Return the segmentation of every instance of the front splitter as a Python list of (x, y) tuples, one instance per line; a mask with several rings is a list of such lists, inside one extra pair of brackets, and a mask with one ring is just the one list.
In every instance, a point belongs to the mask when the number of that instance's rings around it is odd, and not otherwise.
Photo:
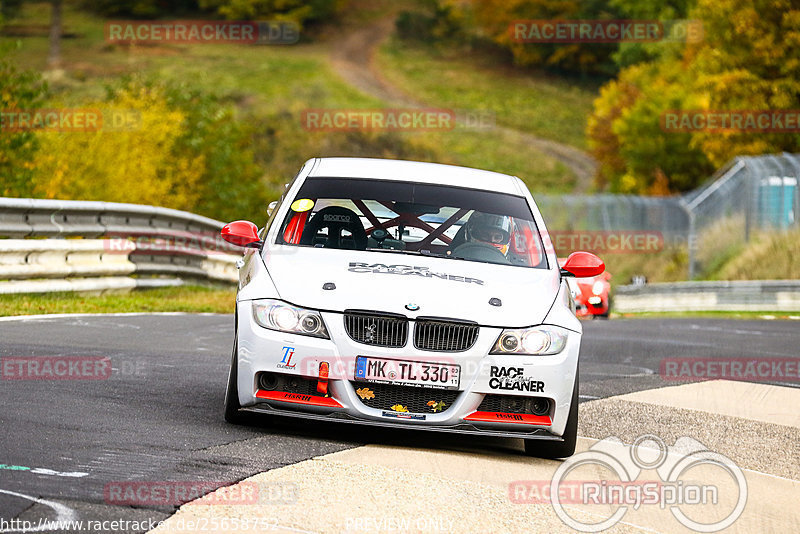
[(545, 441), (563, 441), (562, 437), (555, 435), (544, 429), (539, 428), (528, 431), (512, 431), (487, 428), (479, 428), (474, 425), (465, 423), (451, 426), (405, 425), (357, 418), (344, 412), (338, 412), (327, 415), (303, 412), (278, 408), (263, 403), (241, 408), (245, 412), (275, 415), (279, 416), (336, 423), (347, 423), (402, 430), (425, 431), (467, 435), (527, 439), (537, 439)]

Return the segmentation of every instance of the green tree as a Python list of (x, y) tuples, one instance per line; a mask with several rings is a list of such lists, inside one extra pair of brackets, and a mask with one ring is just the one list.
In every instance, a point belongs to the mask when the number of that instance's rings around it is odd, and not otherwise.
[(267, 191), (252, 149), (249, 126), (236, 120), (232, 107), (219, 100), (216, 96), (191, 89), (187, 84), (174, 85), (131, 79), (119, 87), (110, 88), (106, 100), (87, 107), (129, 112), (134, 121), (126, 128), (105, 128), (95, 132), (43, 132), (38, 135), (42, 146), (35, 161), (34, 195), (49, 198), (116, 201), (156, 205), (186, 210), (220, 219), (261, 218), (266, 205)]
[(182, 151), (180, 142), (185, 131), (185, 114), (180, 110), (170, 107), (159, 87), (132, 84), (114, 92), (113, 97), (104, 102), (91, 103), (86, 107), (113, 110), (124, 110), (134, 119), (127, 128), (116, 129), (104, 124), (99, 130), (87, 132), (63, 132), (45, 131), (38, 134), (41, 145), (35, 163), (35, 195), (47, 198), (86, 200), (99, 200), (157, 205), (179, 209), (192, 209), (199, 198), (198, 188), (205, 165), (203, 153)]
[(24, 0), (0, 0), (0, 28), (7, 21), (12, 18), (18, 13), (23, 1)]
[(175, 0), (168, 2), (163, 2), (159, 0), (81, 0), (80, 4), (82, 8), (107, 17), (127, 17), (148, 19), (173, 15), (176, 13), (189, 12), (197, 10), (197, 0)]
[(258, 164), (253, 147), (252, 138), (255, 133), (255, 121), (238, 121), (233, 108), (214, 95), (197, 91), (188, 84), (166, 86), (165, 97), (168, 105), (183, 112), (183, 134), (177, 141), (176, 149), (179, 153), (196, 154), (203, 157), (205, 164), (196, 186), (197, 200), (191, 211), (224, 220), (231, 220), (249, 217), (255, 220), (263, 217), (268, 200), (269, 190), (264, 179), (264, 171)]
[[(0, 196), (25, 197), (32, 197), (33, 189), (34, 160), (39, 144), (35, 133), (31, 131), (14, 132), (4, 120), (0, 125)], [(25, 111), (41, 107), (47, 93), (47, 88), (38, 74), (28, 71), (19, 71), (9, 61), (0, 61), (0, 112)]]
[[(665, 31), (678, 30), (673, 24), (686, 19), (690, 10), (696, 5), (696, 0), (611, 0), (611, 4), (617, 8), (627, 18), (637, 20), (649, 20), (660, 21), (664, 26)], [(684, 44), (679, 40), (662, 40), (653, 43), (635, 42), (626, 42), (620, 43), (617, 51), (613, 55), (614, 62), (621, 68), (641, 62), (652, 61), (664, 55), (680, 55)]]
[(232, 20), (253, 20), (261, 18), (268, 18), (274, 20), (282, 20), (295, 22), (302, 26), (304, 23), (326, 20), (336, 14), (344, 5), (343, 0), (199, 0), (199, 5), (202, 9), (214, 11), (225, 18)]
[[(585, 74), (614, 74), (617, 68), (611, 58), (619, 46), (614, 43), (526, 43), (517, 41), (509, 30), (511, 23), (520, 20), (610, 20), (623, 18), (620, 10), (603, 0), (471, 0), (472, 16), (462, 18), (466, 20), (474, 20), (479, 35), (485, 36), (493, 42), (509, 51), (515, 64), (523, 66), (532, 66)], [(446, 4), (460, 5), (459, 0), (438, 0)]]
[[(48, 67), (54, 69), (60, 67), (61, 57), (62, 17), (63, 0), (49, 0), (51, 7), (51, 12), (49, 40)], [(4, 25), (6, 21), (17, 15), (22, 5), (24, 0), (0, 0), (0, 28)]]

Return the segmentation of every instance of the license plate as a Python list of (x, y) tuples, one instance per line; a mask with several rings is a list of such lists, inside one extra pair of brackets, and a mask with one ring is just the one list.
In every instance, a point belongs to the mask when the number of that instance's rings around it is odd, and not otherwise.
[(402, 385), (408, 385), (434, 387), (449, 389), (458, 389), (460, 382), (460, 366), (452, 364), (444, 364), (379, 358), (360, 356), (356, 360), (355, 379), (357, 380)]

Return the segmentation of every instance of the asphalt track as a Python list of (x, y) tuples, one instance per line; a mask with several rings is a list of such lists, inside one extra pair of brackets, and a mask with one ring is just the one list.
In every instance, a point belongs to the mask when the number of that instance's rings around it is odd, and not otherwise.
[[(71, 517), (96, 520), (162, 520), (174, 512), (177, 506), (122, 506), (107, 503), (104, 491), (108, 484), (123, 481), (199, 481), (226, 484), (312, 458), (365, 445), (435, 450), (453, 454), (501, 455), (524, 461), (518, 440), (462, 437), (389, 430), (379, 431), (346, 425), (302, 423), (254, 418), (251, 426), (231, 426), (222, 421), (222, 404), (233, 333), (232, 315), (172, 315), (57, 316), (0, 321), (0, 358), (27, 356), (97, 356), (111, 358), (113, 374), (106, 380), (1, 380), (0, 390), (0, 520)], [(581, 359), (581, 401), (590, 401), (677, 384), (659, 377), (659, 366), (664, 358), (797, 358), (800, 345), (800, 323), (793, 321), (763, 321), (696, 319), (586, 321)], [(626, 423), (603, 418), (605, 435), (622, 434)], [(797, 381), (775, 384), (797, 388)]]

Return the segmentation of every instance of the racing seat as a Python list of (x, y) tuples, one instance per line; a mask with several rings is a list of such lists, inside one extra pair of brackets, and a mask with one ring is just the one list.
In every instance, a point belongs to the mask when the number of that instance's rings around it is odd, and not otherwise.
[[(329, 206), (316, 213), (306, 224), (300, 240), (300, 245), (320, 246), (326, 248), (366, 250), (368, 237), (358, 215), (350, 209), (338, 206)], [(322, 233), (323, 228), (327, 233)]]
[(463, 223), (453, 238), (448, 248), (451, 251), (453, 251), (461, 245), (466, 243), (466, 232), (465, 225)]

